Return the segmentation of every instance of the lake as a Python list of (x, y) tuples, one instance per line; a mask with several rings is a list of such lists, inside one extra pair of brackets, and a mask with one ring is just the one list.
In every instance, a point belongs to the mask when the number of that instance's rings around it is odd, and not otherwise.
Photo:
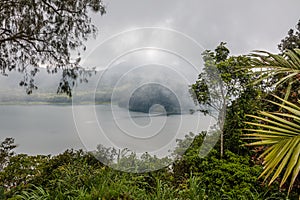
[(159, 113), (153, 113), (149, 114), (145, 113), (131, 112), (124, 108), (108, 105), (78, 105), (74, 106), (66, 105), (4, 105), (0, 106), (0, 128), (1, 140), (7, 137), (13, 137), (18, 145), (16, 153), (39, 154), (58, 154), (69, 148), (77, 149), (94, 150), (98, 144), (120, 148), (128, 148), (133, 150), (138, 153), (149, 152), (160, 155), (165, 154), (176, 145), (176, 139), (181, 138), (190, 132), (197, 133), (203, 130), (206, 130), (211, 122), (210, 118), (199, 113), (176, 115), (166, 115)]

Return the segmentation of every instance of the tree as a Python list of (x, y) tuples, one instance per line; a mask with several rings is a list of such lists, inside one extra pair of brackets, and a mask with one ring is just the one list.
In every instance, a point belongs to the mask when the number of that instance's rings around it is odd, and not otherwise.
[(241, 69), (240, 66), (249, 64), (249, 58), (242, 56), (234, 57), (236, 56), (228, 57), (230, 52), (226, 47), (226, 43), (221, 42), (221, 44), (216, 48), (214, 52), (207, 50), (202, 53), (204, 64), (204, 70), (199, 76), (198, 80), (191, 87), (191, 92), (194, 98), (200, 105), (200, 111), (204, 113), (212, 116), (216, 119), (218, 128), (216, 128), (220, 134), (220, 155), (223, 156), (224, 148), (224, 131), (223, 133), (224, 123), (226, 127), (227, 120), (234, 120), (232, 119), (225, 119), (226, 109), (231, 105), (234, 100), (242, 96), (245, 92), (249, 92), (252, 87), (248, 84), (254, 77), (247, 74), (246, 71), (249, 69)]
[(223, 157), (223, 133), (222, 131), (224, 123), (224, 116), (228, 98), (227, 94), (227, 88), (225, 88), (223, 83), (220, 77), (220, 70), (216, 67), (219, 63), (226, 60), (229, 54), (229, 50), (225, 47), (226, 43), (221, 42), (219, 46), (215, 50), (215, 52), (211, 52), (210, 50), (207, 50), (202, 53), (203, 59), (205, 63), (204, 72), (200, 73), (197, 80), (195, 84), (193, 84), (191, 88), (193, 93), (195, 94), (194, 98), (195, 98), (202, 108), (199, 110), (205, 114), (208, 114), (215, 118), (217, 122), (217, 126), (216, 131), (220, 133), (220, 156)]
[(288, 35), (283, 39), (282, 39), (280, 44), (278, 46), (279, 49), (282, 53), (286, 51), (287, 50), (292, 50), (298, 48), (299, 50), (300, 46), (300, 20), (299, 20), (297, 25), (296, 26), (296, 31), (292, 29), (291, 28), (288, 32)]
[[(291, 102), (296, 97), (292, 95), (299, 92), (300, 74), (300, 49), (296, 49), (292, 50), (288, 50), (282, 55), (276, 55), (262, 51), (263, 54), (254, 54), (251, 68), (256, 69), (256, 74), (260, 73), (259, 78), (254, 83), (268, 82), (269, 81), (274, 82), (275, 90), (273, 91), (277, 94), (278, 90), (275, 89), (283, 86), (288, 87), (283, 91), (287, 91), (284, 99), (277, 96), (274, 96), (276, 100), (280, 100), (280, 104), (274, 101), (267, 101), (280, 108), (277, 112), (268, 112), (260, 111), (258, 115), (248, 115), (249, 117), (254, 118), (254, 122), (248, 121), (247, 124), (254, 126), (254, 128), (249, 128), (244, 131), (251, 131), (252, 133), (244, 135), (246, 139), (256, 140), (257, 141), (249, 144), (251, 146), (267, 146), (267, 148), (260, 157), (264, 159), (265, 168), (261, 176), (265, 175), (265, 180), (272, 176), (271, 180), (269, 182), (271, 185), (279, 176), (281, 179), (280, 188), (289, 180), (289, 192), (290, 192), (295, 181), (297, 180), (300, 169), (300, 111), (299, 102)], [(258, 69), (263, 69), (259, 73)]]
[[(80, 59), (80, 48), (85, 51), (84, 41), (95, 35), (97, 31), (96, 27), (92, 24), (90, 16), (88, 15), (90, 10), (102, 14), (106, 13), (102, 0), (68, 0), (64, 1), (56, 0), (1, 0), (0, 5), (0, 70), (3, 75), (7, 75), (7, 71), (16, 70), (24, 74), (24, 78), (19, 85), (25, 87), (28, 94), (38, 87), (34, 84), (34, 77), (39, 70), (39, 66), (45, 66), (49, 73), (57, 73), (59, 69), (63, 71), (61, 81), (59, 85), (58, 92), (64, 92), (71, 95), (71, 88), (75, 79), (82, 75), (84, 71), (79, 65)], [(77, 51), (78, 55), (76, 59), (72, 54)]]

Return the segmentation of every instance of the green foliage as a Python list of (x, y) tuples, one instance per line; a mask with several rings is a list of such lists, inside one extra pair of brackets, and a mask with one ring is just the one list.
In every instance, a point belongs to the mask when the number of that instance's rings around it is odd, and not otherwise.
[[(177, 162), (170, 168), (165, 168), (155, 172), (139, 174), (131, 173), (126, 173), (114, 170), (103, 165), (90, 154), (82, 151), (77, 151), (69, 150), (56, 156), (29, 156), (22, 154), (11, 157), (9, 164), (1, 173), (0, 180), (5, 182), (3, 196), (8, 199), (92, 199), (159, 199), (176, 199), (180, 200), (209, 199), (283, 199), (284, 194), (279, 192), (274, 193), (273, 188), (266, 188), (257, 181), (257, 176), (263, 169), (259, 166), (254, 166), (251, 162), (249, 157), (241, 156), (235, 154), (229, 151), (226, 151), (223, 159), (219, 159), (217, 151), (213, 150), (206, 158), (199, 158), (199, 148), (203, 140), (205, 133), (198, 136), (189, 135), (184, 139), (179, 141), (178, 152), (180, 153), (180, 147), (184, 146), (191, 139), (195, 137), (195, 139), (188, 151), (183, 155), (179, 154)], [(152, 159), (150, 155), (145, 155), (145, 160)], [(10, 183), (14, 183), (12, 187), (7, 186)]]
[(50, 194), (42, 188), (40, 187), (35, 187), (34, 185), (34, 189), (31, 189), (27, 191), (22, 191), (22, 195), (17, 195), (16, 198), (19, 199), (17, 198), (24, 200), (45, 200), (50, 199)]
[(232, 101), (231, 105), (227, 107), (226, 112), (226, 118), (224, 127), (223, 132), (224, 130), (224, 149), (229, 150), (240, 155), (246, 155), (253, 154), (248, 147), (243, 146), (246, 142), (239, 137), (243, 134), (243, 130), (247, 126), (243, 123), (247, 118), (246, 114), (256, 114), (258, 110), (263, 110), (267, 108), (267, 103), (261, 100), (267, 95), (259, 90), (250, 86), (240, 95), (240, 97)]
[(209, 156), (202, 161), (201, 163), (195, 170), (200, 176), (203, 183), (211, 190), (220, 191), (227, 195), (231, 195), (233, 194), (238, 196), (243, 194), (246, 191), (250, 191), (254, 188), (260, 187), (257, 181), (257, 176), (261, 169), (259, 166), (249, 166), (249, 158), (236, 155), (228, 151), (225, 150), (224, 159), (220, 160), (216, 157), (216, 152), (213, 151), (211, 156)]
[(249, 72), (247, 69), (243, 69), (241, 66), (249, 65), (250, 61), (249, 57), (243, 56), (233, 56), (229, 57), (229, 50), (225, 46), (226, 43), (222, 42), (215, 50), (214, 52), (207, 50), (202, 53), (203, 59), (205, 63), (203, 72), (199, 76), (197, 82), (191, 86), (192, 89), (196, 96), (195, 97), (197, 101), (201, 104), (208, 104), (208, 106), (216, 110), (220, 110), (220, 101), (222, 102), (226, 100), (226, 105), (230, 105), (232, 99), (238, 98), (249, 86), (250, 81), (255, 78), (251, 75), (245, 72)]
[[(181, 174), (179, 178), (185, 177), (186, 180), (189, 177), (191, 172), (201, 178), (202, 184), (206, 186), (209, 190), (213, 190), (227, 192), (233, 189), (237, 191), (246, 187), (246, 186), (251, 187), (257, 186), (257, 177), (261, 169), (259, 166), (253, 167), (249, 166), (250, 159), (246, 157), (239, 156), (230, 152), (231, 151), (226, 151), (224, 155), (224, 159), (220, 159), (216, 150), (212, 150), (208, 156), (204, 158), (200, 158), (198, 155), (199, 148), (196, 148), (196, 146), (192, 146), (186, 153), (181, 160), (175, 163), (174, 168), (175, 174)], [(195, 139), (197, 144), (198, 140), (199, 139)]]
[(203, 72), (199, 75), (199, 79), (191, 87), (194, 98), (200, 105), (200, 111), (213, 117), (218, 120), (219, 131), (221, 131), (220, 140), (216, 147), (220, 148), (221, 156), (223, 151), (227, 149), (233, 152), (241, 154), (249, 154), (249, 150), (246, 148), (241, 146), (244, 142), (240, 139), (241, 131), (245, 126), (244, 122), (246, 113), (255, 113), (257, 110), (262, 108), (265, 104), (261, 100), (264, 95), (263, 93), (264, 87), (256, 86), (251, 84), (258, 76), (250, 72), (249, 69), (244, 67), (250, 65), (251, 61), (249, 57), (245, 56), (229, 56), (229, 50), (226, 48), (225, 43), (221, 43), (215, 50), (214, 52), (207, 50), (202, 54), (205, 65)]
[(96, 151), (92, 153), (93, 156), (106, 165), (111, 167), (114, 169), (127, 172), (136, 173), (140, 173), (150, 171), (152, 171), (163, 168), (171, 163), (171, 159), (167, 157), (159, 158), (155, 155), (153, 156), (146, 152), (142, 154), (142, 155), (138, 157), (135, 152), (133, 152), (126, 148), (121, 150), (117, 150), (114, 148), (110, 147), (106, 147), (102, 145), (98, 145)]
[(9, 189), (14, 188), (22, 189), (26, 188), (28, 183), (35, 178), (35, 177), (40, 175), (44, 166), (49, 158), (48, 156), (28, 156), (24, 154), (18, 154), (10, 159), (8, 164), (4, 169), (4, 170), (0, 172), (0, 183)]
[[(177, 185), (178, 190), (187, 192), (191, 189), (187, 189), (192, 180), (198, 183), (192, 182), (194, 189), (204, 196), (202, 199), (209, 197), (208, 199), (224, 199), (257, 199), (276, 198), (281, 199), (285, 198), (286, 193), (277, 192), (277, 183), (272, 187), (266, 187), (258, 178), (263, 169), (260, 165), (255, 165), (250, 156), (243, 155), (243, 156), (236, 154), (226, 150), (223, 158), (221, 160), (218, 153), (214, 148), (206, 157), (202, 158), (199, 157), (199, 148), (201, 147), (205, 134), (200, 135), (195, 137), (194, 141), (191, 146), (184, 155), (180, 156), (180, 159), (174, 163), (173, 167), (174, 177), (174, 184)], [(184, 141), (180, 141), (178, 147), (179, 151), (181, 145), (184, 145)], [(192, 137), (187, 137), (188, 141)]]
[[(287, 50), (283, 55), (279, 55), (273, 54), (263, 51), (259, 51), (256, 53), (251, 55), (252, 59), (250, 69), (255, 69), (258, 76), (257, 80), (252, 82), (255, 84), (267, 84), (264, 82), (274, 82), (272, 87), (279, 89), (278, 88), (283, 85), (286, 86), (280, 88), (283, 91), (285, 100), (288, 100), (292, 93), (294, 97), (298, 95), (299, 85), (300, 63), (300, 49), (295, 49), (293, 50)], [(293, 88), (293, 85), (296, 85), (296, 87)], [(296, 91), (292, 92), (294, 88)]]
[(85, 51), (84, 41), (95, 35), (97, 31), (95, 26), (91, 23), (91, 19), (88, 13), (92, 11), (102, 14), (106, 13), (105, 12), (104, 6), (101, 0), (87, 0), (83, 1), (79, 0), (68, 1), (52, 0), (39, 0), (35, 1), (21, 0), (6, 0), (0, 2), (0, 22), (1, 26), (0, 31), (0, 73), (7, 75), (7, 71), (16, 70), (24, 74), (23, 80), (19, 82), (21, 86), (25, 87), (28, 94), (32, 93), (32, 90), (37, 89), (33, 78), (39, 70), (41, 64), (45, 65), (50, 73), (57, 73), (58, 69), (62, 69), (62, 78), (59, 85), (58, 92), (64, 92), (71, 96), (71, 89), (73, 82), (76, 78), (81, 78), (81, 80), (86, 80), (85, 76), (81, 76), (84, 70), (79, 67), (80, 57), (76, 58), (71, 58), (71, 51), (76, 50), (79, 54), (81, 50), (80, 47)]
[[(291, 50), (287, 50), (281, 55), (277, 55), (262, 51), (252, 55), (252, 64), (249, 68), (257, 70), (254, 73), (258, 74), (258, 79), (252, 83), (266, 85), (271, 82), (273, 87), (272, 91), (276, 94), (282, 95), (284, 99), (275, 96), (275, 99), (280, 100), (282, 104), (279, 104), (274, 101), (269, 101), (273, 107), (269, 108), (269, 112), (265, 112), (260, 108), (258, 114), (248, 115), (253, 118), (254, 118), (255, 122), (246, 122), (256, 128), (245, 129), (255, 133), (247, 134), (245, 136), (250, 136), (249, 139), (254, 139), (259, 141), (249, 144), (254, 145), (266, 146), (266, 149), (261, 156), (264, 160), (265, 169), (261, 176), (265, 175), (265, 179), (271, 178), (269, 184), (271, 184), (279, 178), (283, 178), (281, 180), (280, 187), (283, 187), (286, 182), (290, 182), (289, 191), (290, 191), (299, 174), (299, 168), (298, 164), (299, 160), (299, 127), (296, 123), (299, 123), (299, 108), (297, 102), (297, 97), (299, 97), (299, 93), (300, 57), (300, 49), (295, 49)], [(285, 109), (285, 113), (281, 111)], [(275, 111), (279, 108), (278, 112)]]
[(245, 122), (256, 127), (253, 129), (245, 129), (253, 133), (245, 134), (248, 139), (258, 140), (248, 145), (265, 145), (269, 148), (260, 156), (264, 158), (265, 168), (261, 176), (265, 175), (265, 180), (272, 176), (269, 184), (272, 184), (282, 173), (283, 175), (280, 185), (281, 188), (289, 178), (290, 183), (289, 187), (289, 191), (291, 190), (294, 183), (298, 176), (300, 169), (300, 123), (300, 107), (283, 99), (275, 97), (287, 105), (285, 105), (271, 101), (269, 102), (282, 108), (286, 111), (284, 112), (260, 112), (260, 116), (248, 115), (261, 123), (253, 122)]

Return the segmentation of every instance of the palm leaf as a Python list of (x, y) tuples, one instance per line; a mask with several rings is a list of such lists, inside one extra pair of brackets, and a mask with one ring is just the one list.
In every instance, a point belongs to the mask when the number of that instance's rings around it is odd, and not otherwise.
[(250, 72), (258, 75), (257, 79), (252, 83), (255, 85), (268, 80), (268, 79), (277, 75), (281, 77), (273, 86), (275, 88), (285, 83), (289, 84), (286, 90), (286, 94), (284, 99), (287, 100), (291, 92), (292, 85), (294, 84), (297, 79), (296, 77), (300, 74), (300, 49), (296, 49), (288, 51), (282, 55), (271, 54), (271, 53), (264, 51), (256, 51), (250, 55), (252, 61), (251, 66), (245, 67), (248, 69), (255, 69)]
[(247, 145), (251, 146), (264, 145), (268, 146), (268, 149), (260, 156), (264, 158), (264, 170), (260, 177), (265, 176), (265, 180), (270, 179), (269, 184), (272, 184), (278, 177), (282, 177), (280, 187), (282, 187), (290, 177), (289, 193), (300, 171), (300, 107), (279, 97), (274, 96), (282, 102), (280, 103), (269, 101), (269, 102), (280, 107), (286, 113), (278, 112), (274, 113), (268, 112), (259, 112), (259, 116), (249, 115), (248, 116), (261, 123), (253, 122), (244, 122), (255, 127), (255, 128), (243, 130), (251, 133), (243, 134), (243, 139), (250, 139), (255, 141)]

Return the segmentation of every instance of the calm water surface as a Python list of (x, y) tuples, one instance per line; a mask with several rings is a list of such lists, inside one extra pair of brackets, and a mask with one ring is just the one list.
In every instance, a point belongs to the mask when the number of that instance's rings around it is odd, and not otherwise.
[[(109, 140), (112, 144), (122, 148), (126, 147), (130, 149), (134, 149), (141, 152), (146, 151), (150, 152), (163, 147), (172, 143), (178, 138), (182, 138), (186, 134), (190, 132), (198, 132), (206, 129), (210, 121), (202, 116), (199, 119), (199, 114), (173, 115), (167, 116), (163, 115), (153, 115), (149, 116), (148, 114), (131, 112), (125, 109), (108, 105), (99, 105), (95, 106), (84, 105), (76, 106), (76, 113), (82, 118), (76, 120), (76, 124), (79, 129), (79, 134), (76, 128), (73, 116), (72, 106), (44, 105), (4, 105), (0, 107), (0, 134), (1, 140), (7, 137), (13, 137), (18, 145), (16, 152), (20, 153), (35, 154), (55, 154), (60, 153), (67, 149), (81, 149), (93, 150), (97, 144), (105, 143), (104, 137)], [(100, 134), (96, 133), (94, 129), (96, 127), (101, 128)], [(95, 114), (96, 118), (90, 118), (92, 110)]]

